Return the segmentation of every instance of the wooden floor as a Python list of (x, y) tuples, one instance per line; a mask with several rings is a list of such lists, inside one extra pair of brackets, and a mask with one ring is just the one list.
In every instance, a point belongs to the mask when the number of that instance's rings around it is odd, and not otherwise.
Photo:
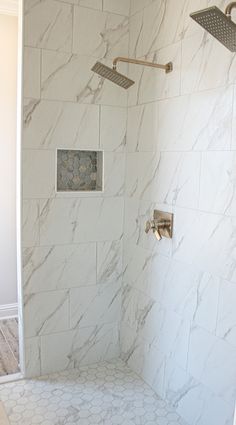
[(10, 423), (6, 414), (3, 403), (0, 400), (0, 425), (9, 425)]
[(19, 372), (19, 352), (18, 329), (18, 320), (15, 318), (12, 319), (0, 320), (0, 376), (2, 376), (17, 373)]

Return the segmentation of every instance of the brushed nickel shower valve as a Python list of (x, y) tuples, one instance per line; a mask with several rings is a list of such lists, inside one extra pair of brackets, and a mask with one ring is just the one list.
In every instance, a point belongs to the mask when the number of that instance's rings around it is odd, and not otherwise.
[(173, 226), (173, 214), (160, 211), (154, 209), (153, 220), (148, 220), (146, 223), (145, 232), (148, 233), (151, 229), (159, 242), (163, 237), (170, 238), (172, 238)]
[(151, 229), (155, 235), (158, 241), (159, 239), (159, 242), (162, 238), (161, 234), (160, 233), (159, 228), (160, 224), (157, 224), (156, 221), (152, 220), (150, 220), (146, 222), (145, 232), (148, 233)]

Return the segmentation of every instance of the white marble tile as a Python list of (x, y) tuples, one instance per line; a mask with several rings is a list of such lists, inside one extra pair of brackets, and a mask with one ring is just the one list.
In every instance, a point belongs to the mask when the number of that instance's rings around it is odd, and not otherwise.
[[(82, 56), (78, 56), (68, 53), (55, 52), (47, 50), (42, 50), (42, 73), (41, 78), (42, 98), (48, 99), (59, 100), (79, 101), (82, 96), (85, 101), (84, 94), (85, 94), (87, 85), (94, 80), (97, 80), (93, 87), (98, 86), (98, 81), (90, 70), (94, 61), (92, 58)], [(92, 96), (89, 92), (87, 96)], [(91, 104), (91, 101), (86, 102)]]
[(158, 102), (152, 103), (128, 108), (127, 133), (127, 152), (141, 152), (154, 151), (157, 149), (159, 140), (158, 139), (158, 130), (160, 125), (159, 120), (159, 113)]
[(165, 204), (183, 206), (181, 207), (197, 208), (199, 199), (199, 188), (200, 170), (201, 158), (199, 153), (187, 153), (167, 152), (161, 154), (160, 160), (157, 172), (154, 178), (152, 192), (156, 194), (156, 201)]
[(236, 374), (235, 368), (236, 354), (236, 349), (232, 347), (226, 342), (217, 338), (213, 335), (198, 327), (194, 327), (191, 331), (189, 350), (188, 365), (189, 373), (213, 391), (217, 395), (229, 402), (235, 402), (236, 390), (235, 384)]
[(122, 358), (127, 362), (130, 367), (150, 385), (159, 396), (164, 396), (163, 389), (164, 382), (165, 360), (165, 355), (156, 347), (150, 344), (148, 344), (140, 338), (135, 336), (132, 328), (129, 327), (127, 323), (122, 323), (121, 328), (121, 343), (122, 341), (121, 354)]
[(101, 10), (102, 12), (103, 6), (103, 0), (59, 0), (57, 1), (61, 1), (65, 3), (70, 3), (78, 6), (85, 7), (97, 10)]
[(235, 218), (230, 218), (215, 214), (199, 213), (193, 210), (185, 210), (175, 209), (175, 231), (173, 239), (173, 257), (186, 263), (193, 264), (203, 270), (208, 271), (214, 275), (222, 277), (233, 282), (236, 282), (235, 269), (235, 229), (236, 223)]
[(26, 0), (24, 4), (24, 41), (26, 46), (59, 50), (70, 52), (72, 47), (72, 6), (64, 3), (52, 0), (45, 0), (42, 2)]
[(139, 153), (131, 153), (127, 155), (126, 178), (126, 195), (130, 197), (134, 197), (138, 199), (151, 200), (156, 201), (156, 193), (153, 192), (155, 177), (157, 175), (159, 167), (161, 157), (159, 152), (155, 153), (151, 152), (141, 152)]
[(234, 150), (236, 150), (236, 119), (235, 121), (236, 115), (236, 88), (234, 85), (234, 90), (233, 107), (233, 111), (232, 128), (232, 143), (231, 148)]
[(129, 56), (132, 57), (138, 58), (140, 57), (139, 52), (140, 54), (140, 46), (142, 42), (143, 28), (143, 12), (142, 10), (130, 17), (129, 28)]
[(173, 70), (171, 73), (167, 73), (162, 69), (157, 69), (150, 67), (135, 65), (129, 65), (129, 77), (135, 81), (135, 83), (129, 90), (129, 106), (151, 102), (162, 99), (178, 96), (180, 92), (181, 56), (181, 43), (179, 42), (154, 52), (144, 57), (145, 60), (164, 65), (170, 62), (173, 62)]
[(125, 16), (129, 16), (130, 2), (130, 0), (119, 0), (117, 3), (117, 0), (103, 0), (103, 10), (106, 11), (115, 13), (120, 14)]
[(128, 18), (114, 14), (94, 10), (75, 6), (74, 10), (73, 51), (75, 53), (83, 55), (87, 55), (99, 58), (111, 57), (112, 58), (116, 56), (127, 56), (128, 52)]
[(23, 247), (31, 247), (39, 244), (39, 202), (36, 200), (25, 200), (24, 202), (23, 200), (22, 215), (22, 243)]
[(231, 141), (231, 130), (232, 110), (233, 90), (231, 86), (223, 89), (212, 90), (180, 97), (159, 102), (159, 120), (160, 124), (158, 134), (159, 146), (161, 150), (181, 150), (226, 150), (230, 149)]
[(200, 203), (199, 205), (201, 210), (209, 211), (217, 213), (235, 216), (236, 202), (236, 196), (235, 192), (236, 186), (236, 157), (235, 153), (228, 151), (230, 152), (218, 152), (204, 153), (202, 157), (201, 177), (200, 194)]
[[(182, 12), (181, 10), (182, 20), (180, 17), (177, 33), (178, 31), (178, 38), (182, 38), (180, 39), (186, 38), (196, 33), (200, 33), (204, 31), (195, 21), (190, 18), (190, 14), (196, 11), (204, 9), (208, 7), (208, 0), (187, 0), (182, 3)], [(214, 5), (217, 3), (213, 1)]]
[(83, 328), (83, 327), (100, 325), (107, 323), (113, 323), (119, 320), (120, 314), (121, 288), (119, 281), (112, 284), (103, 285), (103, 284), (70, 289), (70, 327), (74, 329)]
[(183, 14), (184, 0), (179, 0), (177, 4), (175, 0), (164, 1), (166, 2), (154, 1), (144, 10), (142, 32), (140, 39), (140, 47), (138, 50), (139, 57), (152, 52), (160, 48), (170, 45), (179, 40), (179, 30), (182, 26)]
[(170, 310), (166, 309), (145, 294), (127, 286), (123, 295), (122, 320), (130, 326), (137, 335), (151, 344), (155, 345), (160, 350), (167, 355), (172, 355), (175, 359), (177, 363), (186, 368), (190, 326), (189, 322), (184, 320), (178, 315)]
[(111, 283), (116, 282), (121, 279), (122, 273), (122, 264), (123, 246), (122, 241), (118, 240), (119, 241), (103, 242), (97, 242), (97, 283)]
[(39, 337), (34, 337), (30, 338), (25, 338), (24, 342), (25, 358), (25, 365), (26, 377), (29, 378), (40, 376), (41, 371), (40, 358), (40, 341)]
[(131, 33), (132, 44), (136, 46), (136, 55), (139, 57), (143, 56), (156, 50), (161, 46), (158, 42), (160, 27), (163, 19), (165, 15), (165, 3), (157, 1), (152, 1), (148, 7), (143, 10), (142, 17), (141, 34), (138, 30), (133, 34)]
[(132, 0), (130, 1), (131, 5), (130, 4), (131, 8), (130, 13), (132, 15), (143, 9), (145, 7), (149, 5), (153, 0)]
[[(101, 10), (102, 10), (102, 4), (103, 0), (73, 0), (71, 1), (79, 6), (82, 6), (94, 9)], [(71, 0), (67, 0), (69, 1)]]
[(125, 154), (121, 153), (105, 152), (104, 155), (104, 196), (120, 196), (124, 195), (125, 181)]
[(127, 111), (125, 108), (121, 108), (106, 106), (101, 106), (100, 125), (100, 147), (106, 151), (113, 151), (117, 152), (124, 151), (126, 140), (126, 131)]
[(130, 54), (139, 57), (150, 53), (158, 49), (172, 44), (180, 40), (185, 37), (188, 37), (196, 32), (201, 32), (200, 28), (190, 19), (189, 14), (193, 11), (201, 9), (207, 6), (207, 0), (180, 0), (177, 4), (175, 0), (163, 1), (164, 2), (149, 0), (145, 0), (142, 4), (138, 1), (131, 3), (131, 15), (140, 10), (140, 12), (131, 17), (130, 34)]
[(50, 197), (55, 196), (55, 152), (47, 150), (31, 150), (23, 150), (22, 157), (22, 166), (23, 174), (22, 178), (23, 190), (23, 199), (32, 198), (46, 198)]
[(235, 308), (236, 294), (236, 285), (226, 281), (223, 281), (221, 285), (219, 300), (218, 316), (216, 334), (221, 338), (236, 348), (236, 312)]
[(201, 276), (199, 280), (195, 296), (196, 302), (194, 313), (193, 317), (194, 323), (213, 333), (215, 332), (218, 311), (219, 293), (220, 284), (221, 280), (218, 277), (205, 272)]
[(219, 397), (212, 391), (193, 378), (188, 373), (171, 362), (167, 362), (165, 377), (165, 395), (167, 399), (181, 416), (186, 420), (188, 424), (195, 425), (208, 425), (210, 422), (218, 425), (228, 425), (232, 424), (232, 406)]
[(50, 335), (46, 335), (41, 338), (42, 373), (45, 373), (63, 370), (74, 367), (95, 363), (101, 361), (108, 360), (119, 356), (118, 337), (118, 329), (116, 324), (108, 324), (104, 325), (88, 327)]
[(51, 291), (49, 292), (39, 293), (27, 295), (24, 299), (24, 328), (25, 338), (62, 331), (69, 329), (69, 295), (68, 291)]
[[(155, 329), (153, 324), (152, 329), (148, 328), (146, 332), (144, 332), (145, 322), (152, 309), (156, 307), (156, 311), (158, 311), (159, 319), (161, 318), (163, 311), (157, 304), (155, 307), (155, 301), (151, 298), (145, 294), (133, 288), (126, 284), (123, 289), (122, 312), (122, 320), (129, 325), (129, 327), (133, 329), (134, 335), (138, 335), (150, 342), (154, 337), (153, 333), (156, 332), (157, 333), (161, 325), (160, 320), (156, 321), (158, 329)], [(156, 317), (157, 319), (157, 312)]]
[(26, 99), (24, 103), (24, 133), (23, 142), (24, 148), (39, 149), (50, 149), (59, 147), (64, 148), (71, 148), (98, 149), (99, 145), (99, 106), (93, 105), (85, 105), (68, 102), (46, 101), (42, 100)]
[(123, 278), (124, 283), (132, 286), (149, 296), (158, 302), (163, 290), (163, 283), (170, 264), (170, 259), (160, 255), (153, 250), (145, 249), (141, 246), (133, 243), (126, 240), (124, 244), (123, 257), (123, 267), (124, 271)]
[(88, 242), (95, 241), (106, 241), (120, 239), (123, 231), (123, 205), (124, 203), (122, 198), (92, 198), (74, 199), (69, 198), (65, 199), (58, 199), (41, 201), (40, 216), (40, 237), (41, 245)]
[[(203, 31), (183, 40), (182, 60), (181, 89), (182, 94), (190, 93), (203, 90), (211, 89), (235, 82), (235, 64), (234, 56), (222, 45), (210, 35)], [(219, 62), (218, 58), (222, 58)]]
[(94, 243), (87, 244), (38, 247), (24, 249), (23, 254), (23, 268), (24, 294), (36, 293), (46, 291), (75, 287), (83, 285), (90, 285), (96, 283), (96, 244)]
[(192, 321), (210, 331), (215, 332), (216, 326), (220, 279), (207, 273), (202, 272), (194, 267), (143, 249), (138, 246), (131, 246), (125, 249), (124, 254), (124, 282), (129, 283), (152, 297), (156, 302), (160, 302), (168, 309), (174, 311), (182, 317)]
[(163, 204), (184, 206), (194, 208), (198, 207), (199, 191), (200, 165), (200, 155), (196, 153), (188, 153), (184, 154), (176, 153), (148, 153), (141, 152), (127, 155), (127, 179), (126, 192), (128, 196), (132, 196), (141, 199), (152, 200)]
[(40, 63), (41, 59), (41, 52), (39, 49), (28, 47), (24, 47), (24, 57), (23, 80), (23, 93), (24, 97), (40, 98), (40, 71), (41, 67)]
[(41, 97), (44, 99), (70, 101), (74, 101), (80, 103), (92, 103), (119, 106), (126, 106), (127, 100), (127, 95), (126, 91), (117, 86), (112, 83), (101, 78), (91, 71), (92, 66), (94, 65), (95, 59), (91, 57), (53, 51), (43, 50), (42, 55)]

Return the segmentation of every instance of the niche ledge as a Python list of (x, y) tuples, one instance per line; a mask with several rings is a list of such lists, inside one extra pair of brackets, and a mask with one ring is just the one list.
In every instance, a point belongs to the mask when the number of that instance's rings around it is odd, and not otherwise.
[(56, 184), (57, 188), (57, 192), (101, 192), (103, 189), (103, 152), (99, 151), (83, 150), (73, 150), (57, 149), (57, 180)]

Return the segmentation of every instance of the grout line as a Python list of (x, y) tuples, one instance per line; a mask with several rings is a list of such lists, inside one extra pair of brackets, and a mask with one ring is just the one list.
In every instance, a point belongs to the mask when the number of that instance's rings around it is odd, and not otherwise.
[(42, 97), (42, 55), (43, 57), (42, 53), (42, 49), (40, 49), (40, 63), (39, 78), (39, 97), (40, 101)]
[(96, 249), (96, 256), (95, 260), (96, 264), (96, 286), (98, 283), (98, 240), (95, 245)]
[[(234, 125), (235, 127), (234, 120), (234, 115), (236, 111), (235, 112), (236, 95), (236, 87), (234, 84), (232, 91), (232, 103), (231, 114), (232, 112), (231, 119), (231, 136), (230, 151), (234, 151), (233, 150), (236, 149), (235, 144), (233, 138), (234, 135), (235, 137)], [(234, 149), (233, 148), (234, 145)]]
[(197, 207), (198, 211), (200, 209), (201, 201), (201, 195), (202, 183), (203, 161), (203, 153), (200, 153), (200, 157), (199, 172), (199, 177), (198, 188), (198, 192)]
[[(215, 328), (213, 332), (213, 335), (214, 333), (215, 337), (220, 338), (218, 334), (217, 336), (217, 332), (219, 321), (219, 312), (220, 300), (220, 296), (222, 292), (223, 281), (224, 282), (228, 282), (228, 281), (222, 278), (218, 278), (220, 279), (218, 290), (217, 303), (217, 312), (216, 317)], [(228, 342), (223, 335), (222, 339), (226, 342)], [(232, 345), (231, 343), (230, 345)]]
[[(101, 131), (102, 125), (101, 121), (102, 117), (102, 105), (99, 105), (98, 113), (99, 117), (99, 148), (100, 150), (102, 145), (101, 142)], [(103, 163), (103, 167), (104, 169), (104, 165)]]
[(71, 5), (72, 9), (72, 30), (71, 45), (71, 52), (73, 55), (74, 47), (74, 42), (75, 42), (74, 38), (75, 28), (74, 29), (75, 23), (75, 4), (73, 4)]

